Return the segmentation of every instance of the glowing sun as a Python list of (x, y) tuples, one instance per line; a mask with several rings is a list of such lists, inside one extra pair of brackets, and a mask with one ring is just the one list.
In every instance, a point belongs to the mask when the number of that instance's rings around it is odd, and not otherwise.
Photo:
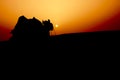
[(60, 26), (56, 24), (55, 26), (56, 28)]

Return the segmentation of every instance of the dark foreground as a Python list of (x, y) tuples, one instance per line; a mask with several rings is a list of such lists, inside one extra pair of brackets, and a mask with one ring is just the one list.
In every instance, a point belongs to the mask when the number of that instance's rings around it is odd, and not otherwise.
[(107, 50), (116, 49), (120, 47), (120, 31), (105, 31), (103, 32), (98, 32), (84, 33), (80, 33), (70, 34), (66, 35), (68, 34), (53, 37), (52, 39), (54, 47), (58, 49), (62, 49), (73, 50), (71, 49), (76, 50), (80, 50), (78, 51), (86, 50), (84, 51), (89, 50), (94, 50), (92, 51), (97, 50)]
[(60, 35), (56, 36), (51, 36), (51, 38), (49, 42), (50, 43), (39, 43), (36, 41), (32, 42), (26, 41), (30, 43), (18, 43), (22, 45), (13, 46), (14, 44), (9, 41), (1, 42), (0, 44), (0, 48), (6, 50), (20, 51), (22, 50), (27, 51), (25, 50), (30, 51), (41, 52), (45, 51), (45, 52), (47, 51), (49, 53), (56, 53), (56, 54), (60, 52), (65, 53), (65, 51), (70, 52), (71, 52), (71, 51), (75, 53), (75, 52), (79, 53), (80, 52), (84, 52), (82, 51), (89, 52), (89, 51), (98, 52), (96, 53), (103, 51), (114, 51), (119, 50), (120, 46), (120, 31), (109, 31), (105, 32), (97, 32), (83, 33), (67, 34)]
[[(26, 43), (22, 44), (23, 43), (18, 44), (21, 46), (15, 46), (15, 44), (11, 44), (9, 41), (3, 42), (0, 43), (1, 50), (0, 51), (2, 66), (4, 70), (5, 67), (5, 70), (18, 70), (19, 72), (24, 71), (30, 72), (31, 70), (41, 72), (42, 69), (44, 73), (45, 72), (44, 70), (48, 71), (53, 72), (53, 70), (57, 72), (62, 72), (62, 73), (66, 71), (69, 73), (70, 72), (73, 70), (73, 71), (84, 72), (81, 74), (88, 72), (89, 72), (90, 75), (92, 71), (93, 72), (97, 75), (96, 73), (101, 73), (106, 75), (107, 73), (111, 74), (113, 70), (114, 71), (116, 71), (118, 70), (117, 66), (118, 68), (120, 49), (120, 31), (114, 31), (110, 32), (100, 32), (86, 33), (68, 34), (56, 36), (52, 36), (49, 45), (48, 45), (41, 43), (42, 45), (41, 47), (40, 43), (30, 44), (26, 45)], [(37, 46), (34, 45), (37, 44)]]

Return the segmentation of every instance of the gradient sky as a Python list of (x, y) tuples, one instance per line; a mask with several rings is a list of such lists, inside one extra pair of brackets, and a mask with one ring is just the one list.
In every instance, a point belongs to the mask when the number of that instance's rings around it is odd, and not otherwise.
[[(4, 40), (8, 38), (8, 36), (10, 36), (9, 32), (13, 29), (17, 21), (19, 16), (23, 15), (29, 18), (35, 17), (41, 21), (44, 20), (50, 19), (53, 24), (54, 24), (55, 30), (57, 35), (62, 34), (72, 33), (83, 32), (92, 32), (96, 31), (113, 30), (120, 30), (120, 0), (0, 0), (0, 40)], [(55, 27), (55, 25), (58, 25), (58, 27)], [(51, 33), (54, 34), (54, 32)]]

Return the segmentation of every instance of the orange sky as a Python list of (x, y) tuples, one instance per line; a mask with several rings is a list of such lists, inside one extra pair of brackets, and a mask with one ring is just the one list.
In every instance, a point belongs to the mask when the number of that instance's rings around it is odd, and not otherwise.
[[(42, 21), (42, 20), (51, 19), (52, 23), (53, 23), (55, 28), (56, 34), (74, 33), (81, 32), (93, 31), (106, 30), (110, 30), (114, 29), (117, 30), (119, 29), (120, 31), (120, 26), (119, 22), (120, 18), (119, 10), (120, 6), (120, 0), (0, 0), (0, 39), (2, 40), (2, 38), (1, 36), (3, 36), (7, 34), (6, 31), (2, 31), (5, 29), (12, 30), (14, 27), (16, 23), (19, 16), (23, 15), (29, 18), (35, 17)], [(55, 27), (56, 23), (58, 26), (59, 27)], [(117, 26), (113, 26), (116, 25), (117, 23)], [(105, 27), (104, 25), (105, 23)], [(54, 34), (53, 32), (52, 34)]]

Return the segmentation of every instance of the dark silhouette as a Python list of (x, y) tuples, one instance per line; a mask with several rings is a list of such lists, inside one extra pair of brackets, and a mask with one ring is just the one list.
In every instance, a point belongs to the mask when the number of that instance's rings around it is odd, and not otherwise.
[(42, 21), (44, 28), (43, 26), (43, 31), (45, 34), (45, 35), (49, 37), (50, 36), (50, 32), (48, 32), (53, 30), (53, 25), (50, 21), (49, 18), (48, 21)]
[[(24, 16), (20, 16), (22, 17), (19, 17), (18, 21), (15, 27), (11, 32), (13, 36), (11, 37), (9, 41), (4, 42), (0, 43), (0, 54), (4, 56), (0, 56), (3, 58), (3, 63), (7, 64), (8, 61), (10, 64), (5, 66), (11, 66), (12, 61), (14, 65), (19, 64), (18, 66), (22, 65), (23, 68), (26, 65), (30, 65), (24, 69), (31, 67), (32, 68), (28, 70), (30, 71), (32, 69), (36, 69), (37, 72), (40, 69), (44, 69), (40, 67), (42, 66), (46, 69), (53, 69), (51, 68), (50, 67), (52, 63), (56, 66), (52, 66), (53, 68), (57, 66), (55, 65), (58, 64), (58, 66), (63, 65), (64, 68), (65, 64), (70, 64), (69, 66), (71, 66), (71, 64), (76, 67), (77, 66), (80, 65), (80, 69), (81, 65), (84, 65), (85, 69), (87, 69), (86, 67), (90, 66), (92, 63), (92, 61), (96, 68), (96, 63), (98, 63), (100, 66), (103, 62), (104, 63), (103, 65), (109, 62), (111, 67), (111, 62), (114, 62), (119, 61), (115, 59), (119, 59), (120, 47), (120, 40), (119, 35), (120, 37), (120, 31), (109, 31), (93, 32), (83, 33), (67, 34), (52, 36), (50, 36), (49, 31), (54, 29), (53, 28), (52, 23), (51, 24), (50, 20), (40, 22), (40, 21), (35, 18), (30, 19), (26, 19)], [(90, 63), (87, 65), (85, 64)], [(118, 58), (115, 57), (118, 56)], [(83, 64), (80, 63), (82, 62)]]
[[(101, 51), (108, 50), (106, 51), (113, 50), (113, 48), (117, 49), (120, 44), (120, 40), (119, 36), (120, 34), (120, 30), (116, 31), (104, 31), (90, 32), (70, 34), (64, 34), (60, 35), (50, 36), (50, 31), (54, 30), (53, 29), (53, 25), (50, 20), (50, 19), (44, 21), (40, 21), (34, 17), (32, 19), (28, 19), (24, 16), (20, 16), (18, 19), (18, 21), (15, 26), (15, 27), (11, 32), (12, 36), (9, 40), (5, 42), (1, 42), (0, 45), (0, 49), (1, 47), (5, 49), (6, 49), (7, 46), (8, 50), (10, 48), (12, 50), (16, 50), (16, 48), (19, 52), (22, 49), (29, 51), (33, 50), (35, 51), (44, 52), (49, 50), (49, 52), (56, 52), (54, 53), (60, 52), (63, 53), (65, 51), (81, 52), (82, 50), (85, 51)], [(56, 51), (57, 49), (57, 52)]]
[[(111, 65), (116, 65), (110, 63), (116, 63), (114, 62), (119, 61), (120, 41), (119, 35), (120, 37), (120, 31), (107, 31), (84, 33), (67, 34), (52, 36), (50, 36), (50, 31), (53, 30), (53, 25), (50, 21), (49, 19), (45, 21), (40, 21), (34, 17), (32, 19), (28, 19), (24, 16), (20, 16), (17, 23), (14, 28), (11, 32), (12, 36), (9, 40), (10, 41), (2, 42), (0, 44), (0, 53), (1, 59), (2, 57), (1, 62), (5, 64), (1, 64), (2, 68), (0, 69), (6, 70), (9, 72), (13, 72), (14, 69), (15, 71), (24, 73), (33, 71), (42, 72), (39, 70), (54, 70), (55, 67), (55, 71), (59, 69), (60, 70), (64, 70), (63, 73), (67, 68), (69, 73), (70, 72), (72, 68), (74, 71), (78, 71), (80, 69), (87, 70), (88, 72), (88, 69), (93, 70), (89, 72), (92, 72), (95, 68), (95, 72), (97, 70), (99, 73), (98, 69), (103, 70), (101, 67), (102, 67), (106, 70), (102, 71), (102, 72), (106, 71), (107, 68), (109, 73), (113, 67), (110, 68)], [(105, 63), (106, 65), (107, 63), (111, 64), (107, 67), (105, 67)], [(100, 65), (100, 68), (96, 67)], [(9, 69), (11, 70), (13, 71), (9, 71)], [(118, 56), (118, 58), (115, 57)], [(117, 52), (118, 54), (115, 53)], [(59, 66), (60, 68), (57, 67)]]
[(49, 45), (50, 37), (50, 31), (54, 30), (53, 29), (53, 25), (50, 21), (49, 19), (45, 21), (42, 21), (42, 22), (37, 19), (34, 17), (32, 19), (28, 19), (24, 16), (20, 16), (16, 25), (15, 24), (15, 28), (11, 31), (12, 37), (11, 36), (10, 41), (12, 44), (13, 45), (16, 47), (20, 47), (22, 44), (22, 49), (23, 47), (27, 48), (25, 47), (30, 47), (32, 48), (36, 46), (36, 47), (40, 46), (39, 47), (45, 48)]

